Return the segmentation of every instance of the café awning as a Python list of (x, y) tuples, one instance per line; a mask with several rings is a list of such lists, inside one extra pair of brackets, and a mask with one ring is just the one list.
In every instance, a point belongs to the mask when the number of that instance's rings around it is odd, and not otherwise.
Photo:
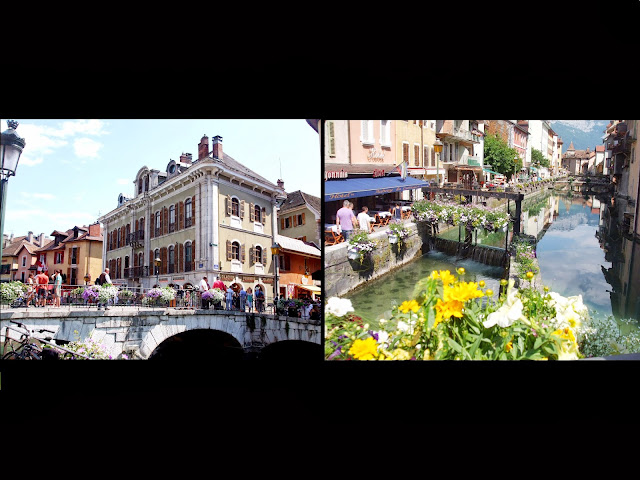
[(404, 182), (401, 177), (396, 177), (368, 178), (349, 178), (345, 180), (335, 180), (325, 181), (324, 186), (324, 201), (330, 201), (347, 199), (351, 198), (371, 196), (397, 192), (409, 189), (416, 189), (429, 186), (429, 182), (407, 176)]

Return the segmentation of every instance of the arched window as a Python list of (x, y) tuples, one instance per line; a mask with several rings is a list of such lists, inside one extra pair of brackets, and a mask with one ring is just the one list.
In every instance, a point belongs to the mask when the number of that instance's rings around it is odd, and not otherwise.
[(168, 273), (174, 273), (175, 271), (175, 249), (173, 245), (170, 245), (168, 249), (168, 264), (169, 262), (168, 269), (169, 267)]
[(185, 201), (185, 228), (192, 226), (192, 200), (193, 199), (189, 198)]
[(261, 213), (262, 215), (262, 210), (260, 206), (256, 204), (254, 207), (254, 221), (260, 223), (262, 222)]
[(231, 258), (235, 260), (240, 260), (240, 243), (236, 241), (232, 242)]
[(192, 246), (191, 242), (186, 242), (184, 246), (184, 254), (185, 260), (184, 271), (191, 271), (192, 259), (193, 257)]
[(237, 198), (233, 197), (231, 202), (232, 208), (231, 206), (231, 211), (232, 215), (236, 216), (240, 216), (240, 206), (239, 201)]
[(142, 176), (139, 180), (138, 185), (138, 194), (141, 194), (143, 191), (143, 179)]
[(159, 211), (157, 211), (155, 215), (155, 236), (157, 236), (161, 234), (161, 228), (160, 230), (161, 220), (161, 212)]
[(174, 232), (176, 229), (176, 224), (175, 219), (176, 221), (175, 209), (175, 205), (171, 205), (169, 209), (169, 232)]

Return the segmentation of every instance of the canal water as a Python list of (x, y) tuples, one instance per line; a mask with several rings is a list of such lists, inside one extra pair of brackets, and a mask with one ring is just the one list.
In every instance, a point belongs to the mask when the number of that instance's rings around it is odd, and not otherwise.
[[(565, 296), (581, 295), (592, 316), (601, 317), (613, 314), (610, 293), (612, 288), (605, 278), (604, 271), (611, 268), (611, 263), (605, 260), (605, 254), (596, 235), (601, 224), (602, 211), (600, 203), (596, 197), (579, 195), (571, 197), (550, 192), (529, 199), (523, 203), (521, 224), (524, 234), (535, 236), (538, 240), (536, 247), (543, 283), (559, 294)], [(415, 261), (387, 275), (369, 282), (343, 297), (351, 299), (356, 314), (375, 327), (380, 318), (389, 318), (392, 306), (410, 299), (415, 283), (435, 270), (449, 270), (453, 273), (460, 265), (466, 269), (465, 281), (485, 280), (488, 288), (498, 291), (503, 268), (489, 266), (469, 260), (461, 259), (435, 251), (430, 251)], [(502, 232), (487, 234), (480, 232), (473, 238), (476, 243), (504, 248), (506, 235)], [(458, 227), (443, 232), (438, 236), (458, 241)]]
[(356, 315), (362, 317), (365, 323), (369, 323), (372, 328), (377, 328), (379, 320), (383, 318), (390, 319), (392, 307), (412, 298), (414, 286), (419, 280), (429, 276), (433, 270), (448, 270), (457, 277), (456, 269), (460, 267), (465, 268), (464, 281), (471, 281), (478, 282), (483, 279), (486, 284), (485, 288), (490, 288), (497, 294), (500, 287), (499, 283), (503, 273), (503, 268), (485, 265), (481, 263), (466, 259), (458, 259), (454, 256), (450, 256), (438, 251), (430, 251), (418, 259), (388, 274), (373, 280), (343, 296), (351, 300)]

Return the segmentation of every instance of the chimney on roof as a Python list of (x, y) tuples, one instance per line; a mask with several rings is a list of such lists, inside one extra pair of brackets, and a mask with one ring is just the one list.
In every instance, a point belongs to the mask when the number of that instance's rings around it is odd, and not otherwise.
[(39, 247), (43, 247), (44, 245), (44, 233), (41, 233), (38, 238), (39, 243)]
[(181, 154), (179, 162), (188, 166), (191, 165), (192, 161), (192, 154), (188, 153), (183, 153)]
[(100, 224), (101, 223), (97, 222), (88, 226), (90, 227), (88, 227), (89, 236), (94, 237), (99, 237), (100, 235)]
[(29, 231), (26, 239), (27, 239), (28, 242), (31, 243), (33, 242), (33, 232), (31, 231)]
[(208, 156), (209, 152), (209, 140), (207, 136), (203, 135), (199, 144), (198, 145), (198, 160), (199, 160)]
[(223, 155), (222, 136), (216, 135), (217, 136), (213, 137), (212, 146), (213, 157), (222, 161)]

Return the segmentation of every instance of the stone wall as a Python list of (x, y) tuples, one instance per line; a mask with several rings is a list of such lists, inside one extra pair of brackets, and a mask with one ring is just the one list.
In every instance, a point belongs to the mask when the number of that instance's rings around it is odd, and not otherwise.
[(422, 254), (423, 240), (425, 233), (420, 227), (420, 233), (416, 223), (410, 222), (404, 224), (411, 232), (400, 250), (397, 245), (389, 243), (386, 230), (379, 231), (370, 235), (370, 239), (374, 240), (378, 245), (369, 258), (365, 258), (362, 264), (357, 260), (351, 260), (347, 258), (347, 242), (325, 247), (324, 270), (324, 294), (325, 298), (342, 295), (359, 285), (367, 281), (378, 277), (413, 260)]
[[(54, 340), (73, 341), (90, 338), (104, 345), (113, 358), (118, 358), (124, 352), (139, 358), (148, 358), (156, 347), (169, 337), (185, 331), (197, 329), (209, 329), (218, 330), (230, 334), (247, 351), (255, 351), (267, 345), (283, 340), (298, 340), (321, 344), (321, 321), (307, 319), (254, 314), (237, 312), (211, 313), (203, 311), (164, 309), (148, 310), (126, 307), (112, 307), (107, 311), (96, 311), (59, 309), (48, 311), (3, 311), (0, 322), (0, 342), (4, 341), (5, 327), (11, 324), (10, 319), (22, 322), (31, 329), (46, 329), (56, 332), (53, 336)], [(17, 338), (17, 333), (11, 332), (12, 338)], [(35, 334), (44, 337), (48, 334)]]

